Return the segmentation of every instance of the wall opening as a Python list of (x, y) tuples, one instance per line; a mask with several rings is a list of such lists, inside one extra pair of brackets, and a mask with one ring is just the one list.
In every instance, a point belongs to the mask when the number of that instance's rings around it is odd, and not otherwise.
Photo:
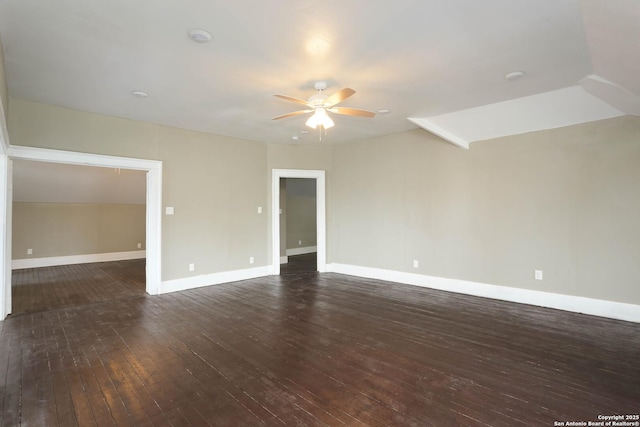
[[(283, 180), (289, 178), (314, 180), (315, 184), (315, 208), (316, 230), (315, 240), (316, 260), (316, 267), (318, 272), (326, 272), (326, 213), (325, 208), (326, 204), (325, 199), (325, 171), (319, 170), (302, 170), (274, 169), (272, 173), (272, 207), (271, 211), (272, 217), (272, 246), (271, 244), (272, 258), (271, 273), (275, 275), (280, 274), (280, 265), (282, 260), (281, 249), (281, 240), (286, 237), (281, 234), (281, 216), (280, 212), (281, 196), (281, 192)], [(311, 246), (307, 246), (305, 251), (309, 251)], [(302, 240), (301, 238), (297, 238), (294, 243)], [(301, 242), (298, 246), (303, 247)]]

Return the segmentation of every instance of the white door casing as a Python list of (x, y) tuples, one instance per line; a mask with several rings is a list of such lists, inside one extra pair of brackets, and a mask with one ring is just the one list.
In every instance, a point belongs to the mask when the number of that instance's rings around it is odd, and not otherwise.
[(326, 197), (325, 170), (320, 170), (272, 169), (272, 199), (271, 220), (272, 224), (271, 243), (272, 259), (271, 268), (271, 272), (274, 276), (280, 274), (280, 216), (279, 212), (280, 206), (280, 178), (308, 178), (315, 179), (316, 183), (316, 204), (317, 238), (317, 268), (318, 272), (326, 272)]
[[(8, 146), (8, 158), (15, 158), (27, 160), (79, 165), (128, 169), (147, 171), (146, 205), (146, 292), (153, 295), (159, 294), (161, 278), (161, 235), (162, 191), (162, 162), (157, 160), (151, 160), (82, 153), (18, 146)], [(5, 301), (0, 301), (0, 319), (4, 319), (11, 311), (10, 293), (11, 289), (11, 239), (10, 232), (5, 231), (3, 238), (7, 238), (3, 256), (5, 273), (2, 277), (1, 294), (5, 296)], [(0, 157), (0, 205), (4, 199), (7, 205), (11, 205), (11, 200), (6, 199), (10, 194), (9, 160), (4, 161)], [(10, 211), (8, 206), (0, 206), (3, 216), (5, 228), (10, 230)]]

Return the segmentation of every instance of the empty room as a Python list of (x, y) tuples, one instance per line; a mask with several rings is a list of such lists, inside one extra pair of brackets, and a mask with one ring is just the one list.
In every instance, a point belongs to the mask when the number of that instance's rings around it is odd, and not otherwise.
[(640, 43), (640, 4), (633, 0), (341, 1), (167, 1), (5, 0), (0, 3), (0, 323), (0, 424), (10, 426), (242, 426), (265, 425), (328, 426), (640, 426)]

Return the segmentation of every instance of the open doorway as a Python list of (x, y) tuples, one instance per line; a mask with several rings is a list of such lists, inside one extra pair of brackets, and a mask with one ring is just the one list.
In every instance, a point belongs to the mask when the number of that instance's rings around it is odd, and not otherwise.
[[(9, 146), (8, 158), (58, 163), (138, 170), (146, 172), (146, 215), (145, 238), (146, 254), (145, 277), (145, 291), (149, 294), (155, 295), (159, 293), (161, 278), (161, 205), (162, 183), (162, 161), (119, 157), (16, 146)], [(9, 274), (3, 278), (1, 291), (4, 298), (2, 307), (1, 319), (12, 312), (11, 289), (11, 276), (9, 267)], [(12, 241), (9, 226), (4, 255), (4, 266), (11, 266), (11, 246)], [(12, 218), (11, 203), (5, 206), (5, 224), (11, 224)], [(12, 185), (11, 180), (11, 173), (8, 173), (6, 185), (8, 200), (11, 200)]]
[(307, 178), (280, 178), (280, 251), (281, 261), (280, 274), (299, 274), (317, 271), (317, 221), (316, 214), (317, 208), (316, 185), (315, 179)]
[(28, 313), (144, 295), (146, 287), (145, 278), (146, 250), (146, 171), (14, 159), (12, 167), (13, 176), (12, 207), (12, 314)]
[[(326, 272), (326, 234), (325, 191), (325, 171), (317, 170), (300, 170), (274, 169), (272, 175), (272, 254), (272, 274), (277, 275), (281, 274), (281, 263), (290, 256), (283, 250), (282, 241), (286, 241), (287, 237), (291, 238), (291, 256), (300, 255), (308, 255), (315, 249), (315, 271)], [(314, 242), (314, 238), (309, 238), (309, 230), (302, 232), (307, 234), (292, 235), (286, 236), (290, 233), (283, 233), (281, 217), (281, 189), (286, 189), (286, 182), (289, 178), (294, 179), (309, 180), (311, 181), (298, 181), (303, 185), (315, 186), (315, 245), (305, 244), (305, 240), (309, 242)], [(304, 207), (308, 212), (309, 206)]]

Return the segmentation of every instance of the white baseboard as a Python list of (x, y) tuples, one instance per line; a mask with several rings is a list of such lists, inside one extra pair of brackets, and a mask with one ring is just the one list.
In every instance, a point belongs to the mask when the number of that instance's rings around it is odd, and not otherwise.
[(281, 256), (280, 259), (280, 264), (287, 264), (288, 262), (288, 256)]
[(343, 274), (394, 282), (489, 298), (544, 307), (621, 320), (640, 323), (640, 305), (630, 304), (590, 298), (545, 292), (452, 279), (415, 274), (375, 268), (333, 263), (327, 265), (327, 271)]
[(79, 264), (87, 263), (117, 261), (146, 258), (146, 250), (139, 250), (137, 251), (117, 252), (109, 253), (91, 254), (51, 257), (18, 259), (12, 260), (12, 269), (36, 268), (53, 266)]
[(164, 281), (161, 282), (159, 292), (160, 294), (186, 290), (207, 286), (250, 279), (267, 276), (270, 274), (270, 266), (238, 270), (214, 273)]
[(310, 246), (306, 247), (302, 247), (289, 249), (286, 250), (286, 255), (289, 256), (299, 255), (313, 253), (317, 252), (317, 246)]

